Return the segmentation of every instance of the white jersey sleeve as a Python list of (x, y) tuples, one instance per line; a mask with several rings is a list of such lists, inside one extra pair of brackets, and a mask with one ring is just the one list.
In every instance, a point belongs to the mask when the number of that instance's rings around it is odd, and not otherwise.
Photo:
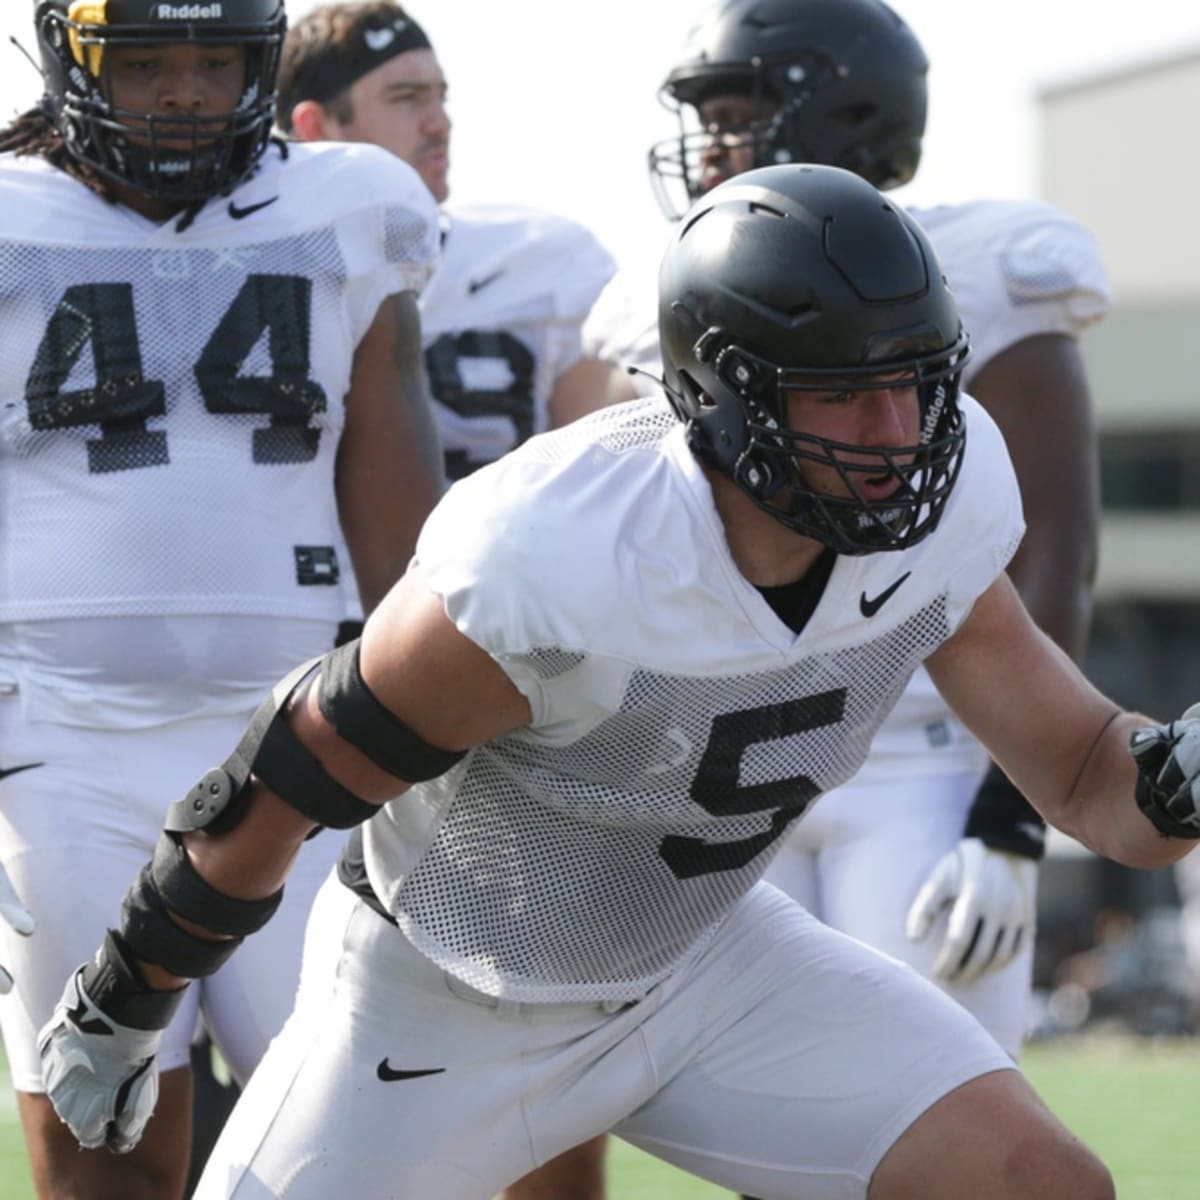
[[(968, 450), (955, 492), (938, 531), (907, 551), (838, 559), (815, 613), (799, 635), (784, 625), (732, 560), (708, 482), (665, 404), (654, 400), (608, 409), (530, 443), (451, 488), (423, 529), (416, 561), (458, 628), (490, 654), (531, 702), (530, 725), (473, 750), (448, 773), (389, 804), (364, 830), (365, 864), (374, 889), (419, 950), (475, 987), (518, 1000), (632, 1000), (703, 944), (730, 907), (761, 877), (787, 829), (816, 795), (850, 778), (915, 668), (948, 637), (1003, 567), (1022, 532), (1015, 484), (995, 426), (968, 400)], [(629, 884), (615, 901), (609, 881), (618, 872)], [(886, 606), (864, 603), (886, 591)]]
[[(162, 646), (176, 678), (230, 680), (241, 693), (270, 686), (282, 658), (325, 644), (340, 615), (334, 467), (356, 347), (386, 296), (423, 285), (437, 254), (436, 208), (413, 170), (374, 147), (326, 146), (269, 150), (260, 170), (230, 196), (210, 200), (190, 224), (152, 222), (107, 201), (40, 159), (0, 156), (0, 290), (6, 317), (0, 336), (0, 579), (0, 655), (66, 693), (89, 637), (81, 622), (105, 621), (89, 641), (114, 646), (110, 661), (79, 691), (102, 692), (106, 681), (138, 686), (138, 671), (168, 671), (139, 651), (148, 628), (174, 622)], [(236, 621), (295, 630), (295, 639), (238, 637)], [(253, 646), (270, 642), (271, 653), (256, 661)], [(41, 622), (36, 638), (19, 633)]]
[(1111, 288), (1097, 243), (1088, 230), (1068, 215), (1046, 203), (1002, 200), (988, 200), (959, 205), (911, 210), (930, 238), (959, 307), (963, 323), (973, 343), (965, 378), (966, 386), (994, 357), (1026, 338), (1046, 334), (1078, 335), (1084, 328), (1102, 318), (1112, 304)]
[(426, 360), (449, 477), (454, 480), (495, 459), (551, 424), (549, 405), (557, 381), (582, 357), (581, 326), (595, 299), (616, 268), (608, 252), (589, 231), (574, 222), (552, 214), (517, 207), (473, 206), (445, 209), (441, 262), (421, 301)]
[(584, 324), (583, 341), (586, 354), (621, 367), (637, 367), (640, 373), (632, 374), (633, 385), (639, 397), (656, 394), (657, 386), (650, 376), (661, 377), (662, 370), (658, 336), (657, 279), (659, 260), (652, 255), (632, 265), (622, 267), (601, 293)]

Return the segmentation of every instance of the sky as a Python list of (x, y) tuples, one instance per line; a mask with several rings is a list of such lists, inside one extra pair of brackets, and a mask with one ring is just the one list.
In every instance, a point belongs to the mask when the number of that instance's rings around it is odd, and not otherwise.
[[(652, 196), (644, 164), (648, 145), (676, 130), (674, 119), (656, 102), (657, 89), (677, 56), (687, 30), (708, 7), (707, 0), (608, 0), (595, 6), (560, 0), (412, 0), (408, 7), (432, 39), (449, 78), (453, 122), (451, 201), (520, 203), (557, 211), (587, 224), (621, 261), (661, 251), (667, 229)], [(1200, 5), (1158, 0), (1110, 6), (1075, 0), (898, 0), (893, 5), (912, 27), (930, 57), (930, 115), (920, 173), (896, 198), (911, 204), (952, 203), (985, 196), (1037, 197), (1037, 90), (1200, 48)], [(31, 0), (4, 0), (0, 24), (0, 117), (30, 104), (39, 92), (39, 77), (8, 39), (14, 34), (33, 52)], [(308, 0), (295, 0), (288, 9), (295, 18), (315, 6)], [(1194, 138), (1194, 119), (1188, 116), (1181, 137)], [(1137, 136), (1135, 130), (1115, 132), (1115, 149), (1123, 136)]]

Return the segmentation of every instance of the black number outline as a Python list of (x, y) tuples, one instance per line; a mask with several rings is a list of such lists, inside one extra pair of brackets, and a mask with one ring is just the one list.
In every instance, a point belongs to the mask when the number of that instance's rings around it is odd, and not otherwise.
[[(533, 435), (535, 422), (536, 357), (528, 345), (504, 330), (467, 330), (439, 335), (425, 350), (426, 370), (434, 397), (452, 411), (467, 419), (492, 416), (505, 417), (512, 421), (516, 432), (515, 448)], [(465, 358), (500, 358), (507, 362), (513, 381), (504, 390), (470, 389), (464, 383), (458, 363)], [(461, 479), (484, 464), (468, 458), (463, 450), (447, 450), (445, 454), (446, 474), (451, 481)]]
[[(167, 415), (164, 382), (144, 378), (133, 286), (129, 283), (99, 283), (68, 286), (46, 325), (26, 380), (25, 399), (31, 428), (40, 432), (97, 425), (102, 436), (86, 441), (89, 474), (110, 473), (169, 464), (168, 432), (146, 429), (146, 420)], [(251, 460), (258, 465), (272, 465), (312, 461), (318, 452), (321, 430), (308, 423), (328, 406), (324, 389), (310, 377), (311, 307), (312, 281), (300, 275), (249, 274), (200, 353), (194, 372), (206, 410), (216, 415), (269, 414), (270, 426), (252, 431)], [(272, 376), (244, 376), (239, 373), (247, 356), (266, 332)], [(63, 385), (90, 344), (96, 381), (93, 387), (63, 391)]]
[[(25, 396), (31, 428), (42, 431), (97, 424), (102, 437), (86, 441), (89, 473), (105, 473), (163, 465), (169, 462), (166, 433), (146, 429), (147, 418), (166, 415), (165, 390), (161, 380), (145, 380), (131, 283), (99, 283), (68, 286), (42, 334), (26, 383)], [(96, 382), (91, 388), (62, 391), (62, 386), (90, 343)]]
[[(270, 414), (270, 426), (252, 431), (252, 460), (257, 464), (271, 465), (312, 461), (317, 454), (321, 430), (308, 425), (312, 417), (328, 407), (324, 389), (310, 378), (311, 280), (300, 276), (249, 274), (201, 353), (194, 371), (207, 410), (215, 414)], [(238, 372), (264, 331), (267, 335), (272, 376), (242, 376)]]
[(660, 855), (678, 879), (743, 868), (778, 839), (821, 791), (809, 776), (803, 774), (746, 786), (739, 783), (741, 758), (750, 746), (791, 737), (814, 729), (837, 724), (844, 718), (847, 692), (843, 687), (799, 699), (765, 705), (715, 717), (689, 793), (694, 802), (714, 816), (730, 816), (772, 811), (770, 827), (762, 833), (732, 842), (717, 842), (677, 835), (665, 835), (659, 846)]

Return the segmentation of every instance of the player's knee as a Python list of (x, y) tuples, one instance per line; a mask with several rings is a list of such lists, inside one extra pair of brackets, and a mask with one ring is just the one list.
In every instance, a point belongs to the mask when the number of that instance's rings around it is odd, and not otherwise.
[(79, 1200), (86, 1197), (119, 1196), (124, 1200), (171, 1200), (183, 1195), (183, 1176), (180, 1164), (139, 1164), (113, 1160), (114, 1156), (107, 1149), (79, 1150), (77, 1146), (75, 1159), (63, 1157), (44, 1164), (42, 1170), (35, 1172), (39, 1196), (44, 1200)]
[(1048, 1111), (1022, 1077), (1014, 1071), (994, 1071), (968, 1082), (941, 1099), (909, 1127), (884, 1158), (871, 1181), (869, 1200), (956, 1200), (967, 1196), (980, 1200), (1116, 1200), (1112, 1176), (1098, 1158)]
[(1062, 1127), (1041, 1134), (1013, 1140), (1001, 1175), (1006, 1187), (997, 1194), (1012, 1200), (1025, 1200), (1035, 1196), (1043, 1200), (1116, 1200), (1115, 1185), (1109, 1170), (1091, 1150)]
[(601, 1136), (585, 1142), (566, 1151), (507, 1188), (501, 1200), (604, 1200), (606, 1193), (605, 1173), (606, 1137)]

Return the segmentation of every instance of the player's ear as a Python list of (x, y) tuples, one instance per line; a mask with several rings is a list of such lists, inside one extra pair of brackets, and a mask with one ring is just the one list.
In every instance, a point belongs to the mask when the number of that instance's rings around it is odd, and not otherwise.
[(314, 141), (337, 140), (330, 128), (330, 121), (327, 113), (321, 104), (312, 100), (305, 100), (298, 103), (292, 111), (292, 127), (295, 138), (300, 141), (310, 142)]

